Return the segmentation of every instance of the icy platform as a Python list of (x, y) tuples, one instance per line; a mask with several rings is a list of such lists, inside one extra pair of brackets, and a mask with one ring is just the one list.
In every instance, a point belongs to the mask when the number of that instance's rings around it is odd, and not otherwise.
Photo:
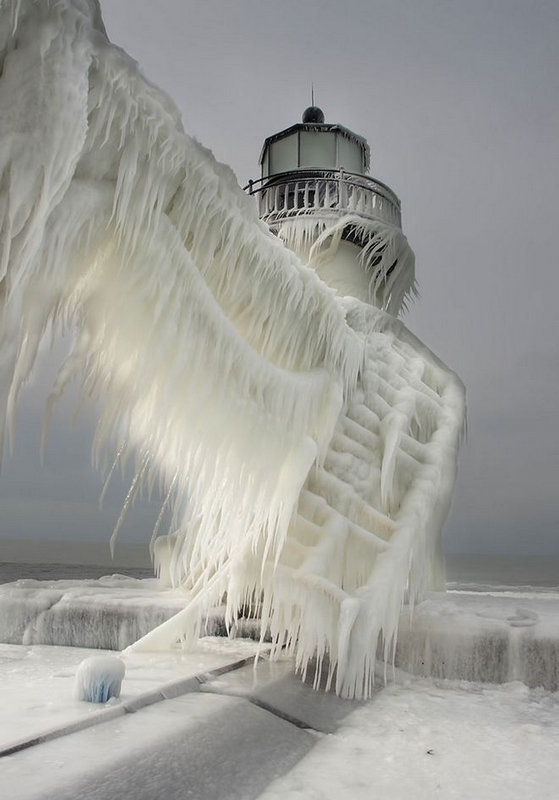
[(434, 593), (414, 610), (412, 627), (406, 611), (401, 618), (396, 661), (417, 676), (389, 668), (386, 684), (381, 666), (373, 699), (365, 703), (343, 700), (302, 682), (290, 660), (254, 663), (255, 641), (219, 637), (203, 638), (194, 653), (125, 653), (126, 673), (120, 698), (100, 707), (72, 700), (72, 684), (79, 662), (96, 651), (75, 646), (49, 646), (37, 642), (117, 642), (120, 648), (184, 606), (186, 597), (159, 589), (156, 581), (111, 576), (97, 581), (18, 582), (0, 586), (0, 634), (16, 643), (0, 645), (0, 765), (3, 791), (19, 800), (72, 800), (77, 797), (95, 797), (99, 800), (151, 800), (155, 797), (196, 797), (200, 800), (305, 799), (369, 798), (373, 789), (391, 800), (408, 800), (411, 796), (523, 800), (527, 796), (555, 800), (559, 783), (559, 695), (546, 689), (556, 689), (559, 640), (559, 595), (555, 593)]
[[(4, 754), (15, 741), (27, 741), (31, 745), (1, 756), (2, 797), (24, 800), (74, 800), (80, 798), (140, 800), (193, 797), (199, 800), (341, 800), (369, 800), (373, 794), (393, 800), (440, 797), (458, 800), (526, 800), (556, 800), (559, 781), (559, 695), (528, 687), (518, 682), (497, 686), (414, 677), (397, 670), (387, 687), (379, 674), (377, 694), (367, 703), (350, 702), (302, 684), (289, 661), (246, 663), (254, 651), (255, 643), (220, 639), (202, 639), (195, 654), (125, 654), (127, 670), (120, 699), (99, 708), (71, 700), (71, 686), (78, 663), (92, 652), (76, 648), (0, 645), (2, 727), (0, 749)], [(40, 736), (53, 729), (62, 733), (57, 738)]]
[[(542, 687), (553, 692), (559, 687), (559, 594), (555, 592), (461, 592), (433, 593), (413, 610), (412, 625), (408, 608), (404, 610), (400, 619), (395, 664), (405, 670), (422, 676), (492, 683), (522, 682), (530, 687)], [(180, 593), (160, 589), (157, 580), (140, 580), (115, 575), (95, 580), (45, 582), (26, 579), (0, 586), (0, 642), (27, 645), (54, 645), (121, 650), (183, 608), (188, 599)], [(218, 612), (207, 620), (205, 634), (226, 634), (222, 616)], [(240, 620), (235, 633), (245, 636), (251, 632), (251, 623)]]
[(0, 764), (3, 796), (23, 800), (44, 800), (86, 797), (111, 800), (115, 797), (148, 800), (158, 797), (193, 797), (201, 799), (246, 800), (258, 797), (269, 783), (287, 773), (323, 736), (335, 732), (346, 715), (358, 708), (360, 703), (341, 700), (331, 693), (318, 693), (294, 676), (291, 660), (269, 663), (264, 657), (254, 666), (255, 642), (206, 637), (199, 642), (195, 653), (123, 654), (126, 668), (121, 697), (102, 706), (72, 700), (72, 683), (79, 664), (92, 650), (44, 646), (0, 645), (0, 666), (4, 679), (0, 686), (0, 705), (3, 711), (0, 739)]
[[(116, 650), (122, 650), (184, 608), (188, 598), (179, 592), (161, 589), (157, 579), (136, 579), (116, 573), (98, 579), (45, 581), (26, 579), (0, 585), (0, 642), (29, 645), (38, 644)], [(208, 621), (206, 634), (223, 634), (221, 616), (217, 615)]]
[(395, 663), (404, 670), (418, 675), (490, 683), (506, 683), (512, 681), (520, 681), (530, 687), (541, 687), (554, 692), (559, 688), (559, 594), (552, 592), (537, 592), (531, 593), (510, 591), (493, 593), (461, 592), (433, 593), (413, 610), (412, 618), (407, 610), (402, 614), (399, 627)]

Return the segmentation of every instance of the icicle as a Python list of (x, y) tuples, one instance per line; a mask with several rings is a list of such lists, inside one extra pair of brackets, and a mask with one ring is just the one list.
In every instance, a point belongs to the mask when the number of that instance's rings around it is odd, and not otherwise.
[[(309, 216), (303, 213), (294, 217), (291, 211), (289, 218), (279, 220), (278, 235), (302, 260), (311, 264), (320, 274), (325, 263), (335, 261), (336, 253), (343, 238), (350, 233), (350, 239), (360, 241), (359, 261), (368, 280), (367, 296), (362, 299), (394, 315), (407, 308), (408, 301), (416, 295), (414, 254), (400, 228), (378, 220), (368, 219), (349, 213), (339, 218), (326, 215), (319, 217)], [(343, 286), (343, 274), (340, 278)]]

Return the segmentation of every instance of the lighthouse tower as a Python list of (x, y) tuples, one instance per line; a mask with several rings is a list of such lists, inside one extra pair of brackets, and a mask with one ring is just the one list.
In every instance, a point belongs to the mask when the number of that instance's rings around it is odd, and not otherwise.
[(323, 280), (343, 296), (351, 295), (396, 315), (405, 304), (407, 296), (414, 293), (414, 256), (401, 229), (401, 206), (398, 197), (387, 185), (370, 177), (370, 150), (366, 140), (342, 125), (326, 123), (323, 111), (314, 105), (304, 111), (301, 122), (272, 135), (265, 140), (260, 157), (261, 176), (259, 180), (249, 182), (247, 190), (258, 198), (260, 216), (281, 239), (307, 263), (311, 264)]

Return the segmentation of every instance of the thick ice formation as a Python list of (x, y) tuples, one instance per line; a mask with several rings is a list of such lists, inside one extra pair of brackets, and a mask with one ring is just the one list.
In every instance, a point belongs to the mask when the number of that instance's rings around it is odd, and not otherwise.
[[(305, 263), (309, 263), (330, 286), (335, 286), (342, 295), (351, 294), (394, 315), (405, 309), (409, 298), (415, 296), (415, 257), (400, 227), (378, 220), (374, 221), (352, 213), (350, 205), (349, 212), (341, 218), (329, 215), (323, 208), (320, 215), (302, 214), (282, 220), (277, 213), (274, 217), (275, 223), (280, 218), (277, 233), (287, 246)], [(347, 282), (354, 270), (346, 263), (341, 270), (338, 266), (340, 247), (353, 247), (342, 239), (349, 229), (352, 238), (360, 240), (359, 253), (353, 260), (362, 277), (363, 287), (356, 291), (354, 286), (348, 286)]]
[[(96, 0), (6, 1), (0, 3), (0, 216), (2, 228), (0, 267), (0, 415), (12, 433), (18, 392), (33, 368), (40, 341), (48, 330), (75, 329), (74, 349), (61, 368), (53, 400), (74, 376), (81, 375), (84, 395), (99, 398), (102, 409), (94, 450), (98, 461), (112, 446), (121, 460), (134, 453), (138, 470), (127, 500), (160, 481), (173, 511), (174, 535), (157, 544), (158, 558), (170, 581), (191, 593), (189, 607), (140, 641), (137, 646), (162, 648), (194, 639), (203, 613), (225, 597), (230, 621), (243, 606), (259, 604), (263, 629), (271, 627), (277, 652), (286, 643), (303, 670), (312, 657), (329, 657), (330, 679), (337, 665), (336, 691), (348, 696), (368, 694), (379, 636), (386, 650), (393, 645), (400, 607), (407, 590), (412, 602), (438, 570), (440, 530), (450, 498), (463, 413), (462, 385), (406, 328), (385, 312), (356, 301), (343, 301), (259, 222), (254, 202), (239, 189), (231, 171), (183, 132), (178, 113), (168, 98), (144, 79), (133, 60), (107, 41)], [(391, 297), (400, 303), (407, 288), (392, 277)]]
[(122, 683), (125, 673), (125, 666), (122, 660), (114, 656), (103, 655), (105, 656), (92, 656), (85, 659), (81, 662), (76, 672), (74, 687), (74, 699), (94, 703), (105, 703), (111, 699), (119, 697)]

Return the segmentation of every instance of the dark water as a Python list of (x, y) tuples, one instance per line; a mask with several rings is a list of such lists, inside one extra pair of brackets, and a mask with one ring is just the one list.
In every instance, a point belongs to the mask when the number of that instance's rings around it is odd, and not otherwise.
[[(554, 590), (559, 592), (559, 557), (524, 557), (473, 555), (448, 555), (447, 560), (447, 585), (449, 589), (476, 591), (503, 591), (509, 589), (547, 591)], [(22, 578), (41, 580), (66, 580), (95, 579), (116, 573), (136, 578), (153, 578), (154, 574), (151, 568), (83, 564), (37, 563), (22, 563), (0, 562), (0, 583), (12, 582)]]
[(49, 581), (56, 580), (72, 580), (95, 579), (116, 573), (136, 578), (154, 578), (153, 569), (147, 568), (129, 567), (117, 566), (119, 567), (73, 564), (49, 564), (0, 562), (0, 583), (12, 582), (21, 579), (32, 579)]
[(447, 588), (451, 589), (475, 591), (535, 590), (542, 591), (559, 590), (559, 557), (514, 556), (494, 555), (447, 555), (446, 562)]

